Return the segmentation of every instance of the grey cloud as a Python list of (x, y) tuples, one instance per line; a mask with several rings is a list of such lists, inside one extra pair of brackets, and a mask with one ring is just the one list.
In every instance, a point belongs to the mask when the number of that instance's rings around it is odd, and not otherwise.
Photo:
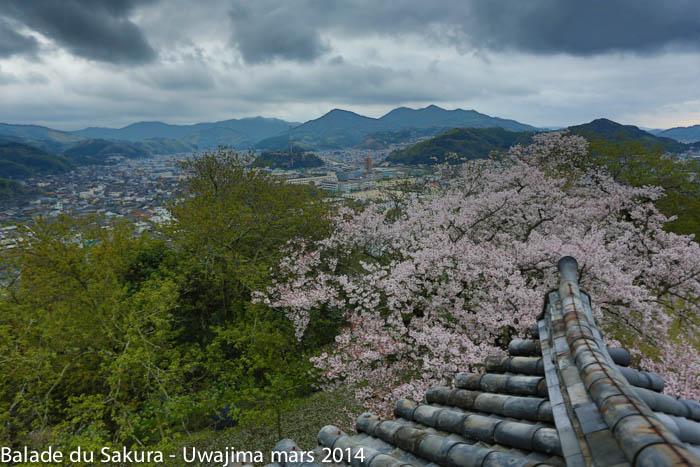
[(2, 71), (2, 68), (0, 68), (0, 86), (9, 84), (13, 84), (19, 82), (19, 80), (15, 74), (11, 73), (7, 73)]
[(475, 0), (470, 5), (470, 17), (463, 24), (462, 32), (477, 47), (497, 50), (510, 49), (538, 53), (564, 53), (583, 56), (611, 52), (652, 53), (674, 45), (698, 50), (700, 46), (700, 2), (693, 0), (676, 0), (669, 2), (654, 0), (614, 0), (560, 1), (540, 0), (524, 2), (509, 2), (505, 0)]
[(328, 61), (328, 64), (333, 66), (342, 65), (345, 63), (344, 59), (342, 55), (338, 55), (333, 57)]
[(327, 50), (320, 38), (324, 32), (337, 32), (348, 37), (361, 37), (365, 34), (398, 36), (410, 33), (420, 34), (429, 39), (453, 44), (461, 53), (473, 50), (510, 50), (549, 54), (560, 53), (583, 56), (612, 52), (653, 53), (669, 47), (683, 47), (695, 50), (700, 49), (700, 3), (696, 0), (676, 0), (668, 2), (657, 0), (564, 0), (560, 1), (548, 0), (436, 0), (427, 3), (423, 0), (411, 0), (400, 2), (378, 2), (374, 0), (358, 0), (351, 2), (339, 0), (300, 0), (293, 2), (279, 2), (275, 0), (258, 0), (253, 3), (242, 0), (235, 0), (232, 12), (235, 41), (247, 62), (257, 63), (279, 58), (302, 61), (312, 60)]
[(148, 66), (133, 73), (134, 79), (145, 85), (167, 91), (205, 91), (213, 89), (216, 85), (215, 79), (205, 62), (192, 57), (183, 56), (180, 61), (169, 63), (161, 63)]
[(140, 2), (133, 0), (103, 0), (99, 1), (83, 0), (5, 0), (0, 7), (0, 16), (9, 17), (46, 36), (75, 55), (94, 60), (119, 64), (132, 64), (145, 63), (155, 60), (156, 52), (149, 44), (143, 32), (129, 19), (129, 15)]
[(283, 2), (276, 2), (272, 4), (265, 2), (248, 2), (243, 0), (235, 2), (230, 14), (233, 25), (232, 43), (239, 49), (244, 60), (250, 64), (268, 63), (277, 59), (290, 60), (302, 62), (310, 62), (329, 50), (329, 46), (321, 37), (318, 31), (312, 25), (305, 22), (305, 8), (300, 9), (293, 5)]
[(27, 55), (31, 56), (35, 55), (38, 49), (38, 41), (33, 37), (17, 33), (9, 22), (0, 18), (0, 58), (9, 57), (13, 55)]

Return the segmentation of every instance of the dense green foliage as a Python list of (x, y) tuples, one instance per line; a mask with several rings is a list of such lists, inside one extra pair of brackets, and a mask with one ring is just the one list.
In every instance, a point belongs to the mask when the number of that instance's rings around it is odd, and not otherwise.
[(308, 365), (308, 355), (332, 340), (338, 320), (318, 321), (303, 342), (298, 342), (287, 319), (260, 303), (253, 303), (252, 292), (270, 285), (271, 269), (283, 255), (283, 248), (291, 238), (314, 238), (328, 233), (328, 206), (312, 188), (282, 184), (258, 170), (247, 170), (235, 154), (221, 150), (186, 161), (188, 195), (172, 206), (174, 221), (153, 234), (137, 234), (129, 223), (115, 223), (104, 229), (91, 219), (78, 220), (38, 221), (25, 229), (20, 247), (2, 251), (0, 278), (0, 438), (4, 445), (42, 444), (89, 448), (110, 443), (135, 447), (169, 444), (190, 431), (211, 426), (214, 409), (231, 403), (232, 413), (242, 424), (279, 413), (293, 398), (310, 392), (312, 380)]
[(307, 168), (320, 167), (324, 165), (324, 161), (315, 154), (298, 151), (293, 151), (293, 159), (288, 152), (274, 152), (268, 151), (264, 152), (253, 161), (253, 165), (257, 167), (282, 168), (286, 169), (301, 168)]
[(423, 164), (432, 165), (446, 162), (448, 153), (458, 156), (449, 160), (456, 163), (461, 161), (488, 157), (491, 152), (505, 150), (514, 144), (525, 143), (529, 140), (531, 133), (513, 132), (498, 128), (463, 128), (451, 130), (435, 137), (400, 150), (392, 151), (386, 160), (394, 164), (412, 165)]
[(63, 156), (54, 155), (40, 149), (20, 143), (12, 142), (0, 142), (0, 178), (20, 179), (34, 175), (42, 174), (59, 173), (72, 169), (74, 166), (72, 162)]
[(586, 163), (605, 167), (616, 180), (637, 186), (651, 185), (663, 187), (666, 195), (655, 202), (661, 212), (668, 216), (676, 216), (677, 219), (667, 224), (666, 229), (681, 234), (695, 234), (696, 240), (700, 239), (700, 163), (697, 159), (685, 160), (678, 160), (675, 156), (667, 154), (664, 147), (660, 145), (649, 145), (647, 141), (624, 140), (616, 141), (602, 138), (590, 137), (590, 156)]

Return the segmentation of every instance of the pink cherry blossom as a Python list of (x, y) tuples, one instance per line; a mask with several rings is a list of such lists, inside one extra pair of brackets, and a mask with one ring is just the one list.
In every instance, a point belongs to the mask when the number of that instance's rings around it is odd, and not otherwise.
[[(536, 135), (531, 145), (513, 147), (503, 158), (473, 161), (444, 173), (442, 190), (436, 195), (409, 198), (399, 205), (371, 204), (357, 211), (342, 207), (336, 218), (332, 235), (318, 243), (290, 243), (287, 257), (280, 263), (278, 281), (257, 297), (286, 314), (301, 340), (309, 323), (310, 311), (323, 305), (344, 310), (347, 322), (332, 348), (311, 360), (322, 372), (325, 387), (350, 386), (365, 407), (385, 414), (399, 397), (420, 399), (429, 386), (448, 383), (457, 372), (476, 369), (488, 354), (499, 353), (509, 338), (526, 335), (541, 310), (545, 294), (557, 284), (556, 263), (561, 256), (572, 255), (579, 261), (582, 288), (592, 296), (594, 315), (611, 340), (619, 339), (630, 348), (653, 345), (661, 350), (657, 361), (646, 358), (644, 364), (665, 376), (669, 394), (700, 399), (698, 352), (688, 343), (697, 340), (700, 287), (700, 246), (690, 238), (662, 230), (667, 220), (652, 203), (664, 194), (658, 187), (634, 187), (617, 183), (604, 172), (576, 168), (587, 149), (585, 139), (558, 132)], [(668, 330), (673, 323), (680, 324), (682, 336), (670, 340)]]

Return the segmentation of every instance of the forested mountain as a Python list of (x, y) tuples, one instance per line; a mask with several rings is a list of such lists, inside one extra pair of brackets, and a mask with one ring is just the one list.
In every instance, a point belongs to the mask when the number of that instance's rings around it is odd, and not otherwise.
[(16, 181), (33, 175), (64, 172), (74, 167), (74, 163), (64, 156), (55, 155), (34, 147), (15, 142), (0, 142), (0, 199), (23, 195), (24, 191), (21, 185)]
[(700, 141), (700, 124), (686, 127), (676, 127), (665, 130), (655, 134), (659, 136), (670, 138), (683, 142), (696, 142)]
[(504, 150), (515, 144), (529, 142), (532, 132), (514, 132), (505, 130), (501, 128), (462, 128), (451, 130), (433, 138), (402, 149), (391, 152), (386, 160), (392, 163), (406, 165), (424, 164), (429, 165), (445, 162), (447, 153), (455, 153), (458, 157), (453, 162), (487, 157), (493, 151)]
[(637, 127), (632, 125), (623, 125), (608, 119), (600, 118), (585, 124), (567, 127), (570, 133), (579, 135), (589, 139), (603, 139), (614, 142), (627, 142), (634, 141), (640, 143), (648, 149), (658, 148), (668, 152), (682, 152), (688, 149), (686, 145), (670, 138), (656, 136)]
[(419, 109), (413, 109), (405, 107), (396, 108), (379, 119), (392, 129), (407, 128), (446, 127), (450, 128), (467, 127), (481, 128), (492, 127), (497, 127), (513, 131), (529, 131), (536, 130), (535, 127), (512, 120), (498, 118), (486, 115), (473, 110), (464, 110), (460, 109), (446, 110), (434, 105)]
[(103, 139), (93, 139), (40, 126), (0, 124), (0, 178), (22, 179), (35, 174), (55, 173), (71, 169), (76, 165), (104, 163), (108, 156), (143, 157), (159, 154), (169, 154), (195, 151), (197, 146), (179, 140), (160, 138), (149, 138), (138, 142), (120, 141), (111, 141)]
[(432, 105), (422, 109), (413, 109), (402, 107), (395, 109), (378, 119), (362, 116), (355, 113), (339, 109), (334, 109), (323, 116), (295, 128), (290, 132), (260, 141), (255, 147), (266, 149), (281, 149), (288, 145), (290, 136), (296, 144), (312, 149), (327, 149), (349, 147), (365, 144), (364, 140), (371, 134), (410, 129), (421, 129), (424, 134), (432, 135), (441, 133), (447, 129), (468, 127), (475, 128), (496, 127), (519, 131), (536, 130), (532, 126), (509, 120), (493, 117), (471, 110), (448, 110)]
[(32, 146), (14, 142), (0, 142), (0, 177), (12, 179), (20, 179), (37, 174), (58, 173), (72, 169), (74, 166), (73, 162), (64, 156), (52, 154)]
[(33, 125), (20, 125), (0, 123), (0, 141), (13, 141), (33, 146), (48, 152), (55, 153), (61, 153), (66, 149), (88, 138), (68, 133), (41, 126)]
[(432, 127), (430, 128), (409, 128), (397, 130), (389, 130), (372, 133), (368, 135), (355, 147), (359, 149), (385, 149), (394, 144), (409, 142), (418, 138), (435, 135), (450, 130), (450, 128), (444, 128), (438, 129)]
[(19, 196), (22, 196), (26, 193), (19, 182), (12, 180), (8, 180), (0, 178), (0, 200), (11, 198)]
[(39, 126), (0, 124), (0, 138), (32, 145), (53, 153), (63, 153), (80, 145), (92, 148), (96, 143), (84, 143), (89, 140), (106, 140), (123, 144), (122, 153), (134, 152), (134, 147), (126, 143), (145, 143), (147, 147), (139, 147), (136, 152), (159, 153), (168, 148), (173, 152), (178, 152), (227, 146), (240, 150), (253, 148), (279, 150), (288, 148), (290, 137), (297, 146), (310, 150), (354, 147), (358, 145), (376, 147), (377, 141), (372, 135), (398, 142), (411, 141), (414, 131), (422, 135), (435, 135), (450, 129), (467, 127), (474, 128), (497, 127), (515, 131), (530, 131), (536, 128), (515, 121), (493, 117), (471, 110), (448, 110), (432, 105), (421, 109), (396, 108), (380, 118), (371, 118), (341, 109), (334, 109), (321, 117), (302, 124), (271, 118), (258, 117), (199, 123), (188, 125), (176, 125), (155, 121), (134, 123), (121, 128), (91, 127), (71, 132), (65, 132)]
[[(387, 158), (388, 162), (407, 165), (422, 164), (434, 164), (444, 162), (446, 153), (455, 153), (459, 158), (455, 160), (480, 158), (487, 157), (493, 150), (504, 150), (514, 144), (528, 144), (533, 132), (512, 132), (497, 128), (463, 128), (448, 131), (435, 137), (400, 150), (393, 151)], [(643, 151), (669, 152), (676, 153), (687, 151), (691, 146), (669, 138), (657, 136), (631, 125), (623, 125), (607, 119), (596, 119), (589, 123), (569, 127), (567, 130), (572, 134), (583, 136), (591, 142), (620, 143), (637, 143)]]
[(80, 164), (97, 163), (102, 163), (107, 157), (114, 156), (120, 156), (130, 158), (146, 157), (158, 154), (169, 154), (194, 151), (195, 147), (180, 141), (161, 138), (152, 138), (140, 142), (118, 141), (113, 141), (102, 139), (87, 139), (71, 147), (63, 152), (64, 155)]
[(294, 144), (309, 149), (326, 149), (351, 147), (361, 142), (364, 136), (370, 133), (378, 131), (386, 128), (379, 120), (359, 115), (355, 113), (339, 109), (333, 109), (322, 117), (307, 122), (291, 130), (275, 137), (265, 139), (256, 144), (256, 148), (281, 150), (289, 145), (290, 135)]
[(85, 137), (136, 142), (154, 138), (164, 138), (178, 140), (186, 144), (196, 145), (201, 148), (214, 147), (221, 145), (227, 145), (240, 149), (250, 148), (259, 140), (286, 132), (290, 126), (299, 126), (298, 122), (289, 122), (272, 118), (255, 117), (255, 118), (232, 119), (223, 121), (188, 125), (176, 125), (159, 122), (142, 122), (134, 123), (119, 129), (99, 127), (91, 127), (72, 132)]
[(293, 158), (286, 152), (274, 152), (269, 151), (264, 152), (253, 161), (253, 166), (260, 167), (279, 168), (288, 169), (307, 168), (320, 167), (324, 165), (323, 160), (313, 153), (297, 152), (293, 153)]

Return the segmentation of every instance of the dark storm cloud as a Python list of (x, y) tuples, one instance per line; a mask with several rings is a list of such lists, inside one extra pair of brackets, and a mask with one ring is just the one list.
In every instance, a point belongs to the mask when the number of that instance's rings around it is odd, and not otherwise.
[(144, 34), (128, 17), (137, 3), (146, 3), (129, 0), (4, 0), (0, 5), (0, 16), (8, 17), (46, 36), (75, 55), (94, 60), (115, 63), (146, 63), (155, 59), (156, 53), (147, 41)]
[(260, 4), (244, 1), (235, 3), (230, 14), (233, 25), (233, 32), (232, 41), (237, 46), (246, 62), (252, 64), (265, 63), (277, 59), (292, 60), (302, 62), (310, 62), (326, 51), (328, 47), (321, 38), (319, 33), (303, 23), (303, 12), (296, 12), (290, 17), (291, 6), (282, 2), (265, 5), (271, 8), (260, 8)]
[(676, 46), (700, 50), (700, 3), (696, 0), (676, 0), (672, 1), (650, 0), (612, 0), (564, 1), (542, 0), (522, 2), (511, 2), (504, 0), (478, 0), (471, 3), (471, 14), (464, 23), (462, 31), (472, 42), (474, 46), (497, 50), (510, 49), (538, 53), (567, 53), (573, 55), (590, 55), (615, 51), (642, 53), (649, 53)]
[(34, 55), (38, 49), (38, 42), (34, 37), (23, 35), (15, 31), (11, 24), (7, 21), (0, 18), (0, 58), (9, 57), (13, 55)]
[(379, 2), (372, 0), (359, 0), (352, 2), (337, 0), (301, 0), (293, 2), (280, 2), (276, 0), (234, 0), (232, 4), (233, 40), (247, 63), (262, 63), (277, 59), (312, 61), (329, 49), (323, 35), (336, 32), (349, 37), (360, 37), (367, 34), (397, 36), (412, 33), (420, 34), (430, 39), (450, 43), (461, 51), (476, 50), (512, 50), (541, 54), (564, 53), (581, 56), (615, 52), (650, 53), (669, 47), (700, 49), (700, 3), (696, 0), (676, 0), (669, 2), (658, 0), (562, 0), (470, 0)]

